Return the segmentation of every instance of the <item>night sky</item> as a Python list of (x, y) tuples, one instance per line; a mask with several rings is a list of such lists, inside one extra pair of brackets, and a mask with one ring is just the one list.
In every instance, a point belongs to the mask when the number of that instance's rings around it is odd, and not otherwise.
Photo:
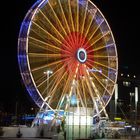
[[(0, 21), (1, 27), (0, 31), (1, 33), (1, 43), (0, 47), (1, 53), (1, 63), (0, 72), (1, 76), (0, 81), (1, 81), (0, 88), (0, 109), (4, 110), (9, 111), (9, 110), (14, 111), (16, 99), (19, 103), (21, 107), (27, 105), (31, 106), (33, 103), (28, 95), (26, 90), (22, 82), (18, 66), (17, 57), (17, 43), (20, 26), (25, 15), (29, 9), (36, 0), (16, 0), (13, 2), (12, 0), (10, 3), (6, 1), (3, 5), (5, 5), (5, 12), (3, 9), (1, 12), (2, 16)], [(96, 0), (92, 2), (94, 2), (101, 11), (106, 18), (113, 32), (117, 47), (118, 52), (119, 64), (119, 73), (125, 69), (134, 74), (139, 75), (140, 73), (139, 44), (140, 23), (139, 6), (138, 1), (116, 0)]]

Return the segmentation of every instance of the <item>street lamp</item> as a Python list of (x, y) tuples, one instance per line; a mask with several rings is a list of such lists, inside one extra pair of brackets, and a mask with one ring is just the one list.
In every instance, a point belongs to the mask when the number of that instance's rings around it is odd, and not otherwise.
[(135, 87), (135, 122), (137, 125), (137, 110), (138, 98), (138, 87)]
[[(48, 70), (43, 72), (47, 77), (47, 95), (48, 93), (48, 89), (49, 85), (48, 87), (49, 83), (49, 78), (52, 73), (53, 75), (53, 71), (52, 70)], [(47, 96), (45, 99), (45, 102), (49, 97), (51, 96)]]
[(131, 93), (130, 91), (130, 94), (131, 100), (132, 98), (135, 94), (136, 93)]
[(49, 83), (49, 77), (51, 73), (52, 75), (53, 71), (52, 70), (48, 70), (43, 72), (45, 73), (43, 74), (47, 75), (47, 86)]
[[(131, 93), (130, 91), (130, 107), (132, 104), (132, 99), (135, 94), (136, 93)], [(132, 108), (131, 107), (131, 109), (132, 109)]]
[(115, 117), (117, 117), (117, 107), (118, 95), (118, 84), (115, 84)]
[[(132, 99), (135, 94), (136, 93), (131, 93), (130, 91), (130, 121), (132, 124), (132, 118), (133, 120), (132, 116), (133, 115), (132, 111)], [(131, 115), (131, 114), (132, 114), (132, 115)]]
[(42, 72), (47, 75), (47, 78), (50, 77), (48, 76), (54, 72), (52, 70), (49, 70)]

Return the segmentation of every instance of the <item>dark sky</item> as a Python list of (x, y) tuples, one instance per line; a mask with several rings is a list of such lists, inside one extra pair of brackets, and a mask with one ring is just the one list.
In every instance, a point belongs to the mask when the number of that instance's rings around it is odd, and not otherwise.
[[(17, 45), (18, 35), (21, 23), (24, 17), (28, 10), (36, 0), (13, 0), (15, 1), (10, 1), (10, 3), (6, 1), (3, 5), (5, 5), (5, 10), (2, 10), (1, 13), (2, 14), (0, 22), (1, 26), (0, 33), (1, 31), (1, 43), (0, 47), (1, 51), (1, 63), (0, 72), (1, 76), (0, 81), (1, 79), (0, 90), (0, 106), (4, 105), (3, 106), (5, 110), (8, 110), (10, 107), (13, 111), (15, 102), (17, 99), (21, 105), (31, 105), (32, 103), (23, 84), (22, 85), (20, 74), (18, 67), (17, 56)], [(96, 0), (92, 2), (94, 2), (101, 11), (106, 18), (111, 28), (114, 35), (118, 51), (119, 63), (119, 71), (123, 71), (121, 70), (128, 67), (128, 71), (136, 74), (136, 75), (140, 73), (140, 69), (139, 48), (139, 43), (140, 23), (139, 6), (138, 1), (118, 0)], [(8, 104), (8, 107), (5, 105)]]

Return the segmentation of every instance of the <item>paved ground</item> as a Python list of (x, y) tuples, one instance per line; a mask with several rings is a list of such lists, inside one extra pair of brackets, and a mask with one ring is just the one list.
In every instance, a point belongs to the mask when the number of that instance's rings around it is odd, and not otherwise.
[[(44, 138), (45, 139), (37, 138), (0, 138), (0, 140), (50, 140), (52, 139), (48, 139)], [(140, 137), (135, 138), (137, 139), (128, 138), (130, 139), (102, 139), (103, 140), (140, 140)], [(98, 140), (99, 140), (99, 139), (98, 138)], [(101, 140), (101, 139), (100, 139), (100, 140)]]
[(51, 140), (53, 139), (49, 139), (43, 138), (44, 139), (40, 138), (0, 138), (0, 140)]
[[(51, 140), (53, 139), (40, 138), (4, 138), (0, 137), (0, 140)], [(100, 139), (101, 140), (140, 140), (140, 137), (136, 137), (135, 139), (133, 138), (119, 139)], [(98, 139), (98, 140), (99, 140), (99, 139)]]

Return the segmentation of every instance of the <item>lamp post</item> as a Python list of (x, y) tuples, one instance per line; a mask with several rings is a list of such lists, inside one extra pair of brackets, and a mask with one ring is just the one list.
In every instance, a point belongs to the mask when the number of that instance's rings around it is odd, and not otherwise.
[(137, 110), (138, 98), (138, 87), (135, 87), (135, 124), (137, 124)]
[(132, 101), (133, 97), (135, 94), (130, 92), (130, 121), (132, 125), (132, 114), (133, 116), (132, 109), (133, 109), (132, 106)]
[(47, 77), (47, 93), (48, 91), (49, 78), (50, 74), (54, 73), (53, 72), (52, 70), (46, 70), (48, 71), (44, 71), (44, 73)]
[(47, 79), (50, 77), (48, 76), (54, 72), (52, 70), (48, 70), (43, 72), (45, 73), (43, 74), (47, 75)]
[[(46, 86), (47, 90), (47, 95), (48, 95), (49, 80), (50, 74), (54, 73), (53, 72), (52, 70), (46, 70), (48, 71), (44, 71), (44, 73), (47, 77), (47, 88)], [(46, 103), (47, 99), (51, 96), (46, 96), (45, 101)], [(44, 103), (43, 104), (44, 106)], [(43, 107), (43, 106), (42, 105), (42, 107)]]
[(118, 95), (118, 84), (115, 84), (115, 117), (117, 117), (117, 107)]

